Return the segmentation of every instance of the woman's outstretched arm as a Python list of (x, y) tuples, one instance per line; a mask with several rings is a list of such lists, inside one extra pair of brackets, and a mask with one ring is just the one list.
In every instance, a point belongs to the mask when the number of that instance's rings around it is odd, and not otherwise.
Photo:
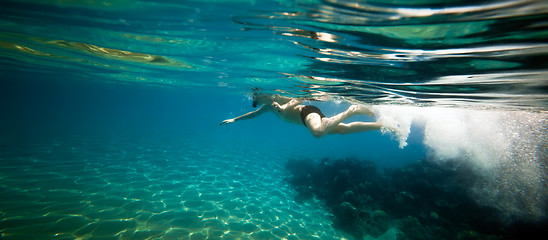
[(268, 107), (265, 105), (262, 106), (256, 110), (231, 119), (227, 119), (220, 123), (222, 124), (219, 125), (225, 125), (231, 123), (232, 123), (238, 120), (242, 120), (251, 119), (256, 117), (262, 114), (267, 111), (268, 111)]

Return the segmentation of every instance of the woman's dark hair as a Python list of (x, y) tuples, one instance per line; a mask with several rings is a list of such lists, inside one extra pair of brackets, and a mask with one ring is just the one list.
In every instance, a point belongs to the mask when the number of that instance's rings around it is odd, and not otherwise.
[(257, 108), (257, 97), (255, 93), (254, 92), (252, 99), (252, 106), (253, 108)]
[(257, 87), (253, 87), (255, 88), (252, 88), (253, 93), (252, 98), (252, 107), (255, 108), (256, 108), (258, 103), (257, 102), (257, 95), (259, 91), (260, 93), (261, 89)]

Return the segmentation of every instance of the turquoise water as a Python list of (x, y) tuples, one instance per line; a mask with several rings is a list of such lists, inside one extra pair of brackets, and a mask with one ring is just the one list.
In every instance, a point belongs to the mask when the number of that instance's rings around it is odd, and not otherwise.
[[(0, 239), (13, 239), (526, 239), (535, 234), (546, 234), (547, 221), (548, 79), (548, 4), (544, 1), (525, 0), (507, 1), (366, 1), (259, 1), (237, 0), (169, 1), (37, 1), (2, 1), (0, 16)], [(352, 104), (369, 104), (376, 117), (354, 116), (348, 121), (377, 121), (399, 132), (379, 131), (315, 138), (302, 126), (283, 122), (271, 114), (221, 127), (221, 121), (251, 111), (251, 91), (254, 87), (292, 97), (312, 97), (322, 101), (310, 101), (329, 117), (345, 110)]]

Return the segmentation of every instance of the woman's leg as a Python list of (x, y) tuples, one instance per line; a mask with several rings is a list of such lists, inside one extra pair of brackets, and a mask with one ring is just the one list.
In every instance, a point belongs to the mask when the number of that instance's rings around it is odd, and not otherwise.
[(309, 130), (314, 136), (318, 138), (332, 132), (334, 128), (335, 128), (345, 120), (348, 118), (358, 114), (362, 114), (372, 116), (375, 114), (365, 106), (352, 105), (345, 111), (332, 117), (328, 118), (327, 117), (321, 118), (319, 114), (315, 113), (312, 113), (306, 116), (305, 121), (307, 126)]
[(363, 132), (367, 131), (380, 130), (382, 126), (380, 123), (376, 122), (351, 122), (353, 123), (344, 124), (346, 123), (341, 123), (330, 131), (329, 134), (345, 134)]

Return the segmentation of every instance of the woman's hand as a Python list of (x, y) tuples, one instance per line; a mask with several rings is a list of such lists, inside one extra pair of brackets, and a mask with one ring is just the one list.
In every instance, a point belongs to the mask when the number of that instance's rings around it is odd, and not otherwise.
[(227, 119), (223, 121), (220, 125), (226, 125), (230, 123), (232, 123), (236, 120), (234, 119)]
[(277, 102), (273, 102), (271, 106), (272, 106), (273, 109), (279, 112), (280, 112), (285, 109), (278, 103)]

